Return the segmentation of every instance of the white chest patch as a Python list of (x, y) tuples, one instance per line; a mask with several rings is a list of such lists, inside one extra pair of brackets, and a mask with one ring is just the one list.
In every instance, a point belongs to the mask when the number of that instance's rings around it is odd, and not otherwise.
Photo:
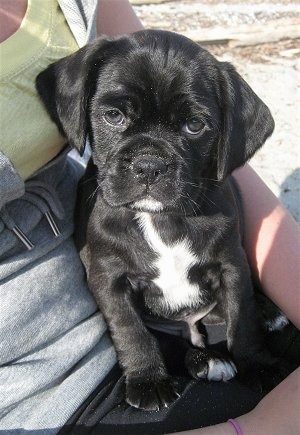
[(136, 217), (143, 232), (145, 238), (151, 248), (158, 254), (158, 259), (153, 266), (159, 270), (159, 276), (152, 281), (160, 288), (163, 293), (166, 304), (171, 310), (177, 310), (186, 306), (190, 306), (199, 302), (199, 289), (198, 285), (191, 284), (187, 277), (188, 272), (191, 267), (199, 261), (197, 257), (191, 250), (188, 241), (185, 239), (169, 246), (164, 243), (153, 225), (151, 215), (145, 212), (137, 213)]

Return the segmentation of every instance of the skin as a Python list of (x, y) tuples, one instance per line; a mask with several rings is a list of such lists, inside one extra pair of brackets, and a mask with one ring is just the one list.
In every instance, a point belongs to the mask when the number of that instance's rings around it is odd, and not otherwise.
[[(247, 166), (237, 170), (234, 175), (239, 185), (244, 202), (245, 212), (245, 247), (252, 270), (260, 282), (264, 292), (276, 303), (296, 326), (300, 328), (300, 292), (299, 287), (296, 283), (300, 283), (300, 231), (297, 224), (251, 167)], [(245, 434), (266, 435), (264, 434), (281, 435), (285, 433), (300, 433), (300, 369), (297, 369), (272, 391), (250, 412), (240, 417), (236, 418)], [(144, 27), (136, 16), (128, 0), (101, 0), (98, 9), (98, 18), (97, 25), (100, 33), (111, 37), (140, 30)], [(0, 43), (17, 31), (25, 14), (27, 6), (27, 0), (0, 0)], [(231, 435), (236, 433), (234, 427), (228, 423), (223, 423), (218, 425), (184, 432), (180, 434)]]
[[(295, 434), (300, 433), (300, 421), (299, 417), (300, 409), (300, 368), (298, 368), (266, 396), (261, 401), (252, 411), (240, 417), (235, 418), (243, 432), (244, 435), (272, 435)], [(177, 434), (184, 435), (232, 435), (236, 434), (234, 427), (229, 423), (223, 423), (221, 424), (205, 428), (181, 432)]]
[(300, 328), (300, 294), (299, 287), (296, 283), (300, 283), (300, 228), (296, 222), (250, 166), (246, 166), (237, 170), (234, 174), (242, 194), (245, 214), (245, 246), (252, 271), (260, 283), (266, 295), (274, 301), (294, 324), (296, 327)]
[(7, 0), (0, 0), (0, 24), (1, 22), (0, 31), (0, 42), (4, 41), (10, 36), (17, 31), (21, 24), (23, 18), (26, 12), (27, 6), (27, 0), (13, 0), (15, 1)]

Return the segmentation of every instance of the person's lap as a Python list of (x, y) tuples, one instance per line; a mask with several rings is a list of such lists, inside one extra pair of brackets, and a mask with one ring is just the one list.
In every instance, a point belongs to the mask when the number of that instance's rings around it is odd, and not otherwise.
[[(256, 379), (246, 383), (242, 380), (237, 378), (225, 383), (221, 382), (195, 381), (184, 375), (178, 376), (181, 369), (173, 360), (174, 364), (169, 363), (169, 371), (175, 373), (181, 395), (170, 407), (155, 411), (148, 412), (131, 407), (124, 401), (125, 389), (124, 378), (118, 364), (113, 368), (109, 375), (77, 411), (61, 431), (60, 435), (69, 434), (99, 434), (106, 435), (121, 434), (160, 434), (204, 427), (223, 422), (248, 412), (256, 406), (269, 389)], [(282, 371), (288, 373), (299, 364), (300, 334), (292, 326), (283, 337), (277, 335), (271, 336), (270, 341), (275, 353), (281, 357)], [(224, 328), (212, 327), (208, 331), (210, 340), (218, 350), (224, 350)], [(170, 342), (174, 341), (174, 337), (170, 337)], [(216, 343), (220, 338), (220, 342)]]

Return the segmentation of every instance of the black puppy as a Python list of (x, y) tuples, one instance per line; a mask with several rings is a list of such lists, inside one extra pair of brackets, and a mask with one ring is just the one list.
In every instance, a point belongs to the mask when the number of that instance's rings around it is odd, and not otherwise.
[[(205, 50), (183, 36), (164, 31), (143, 31), (114, 40), (101, 39), (83, 48), (76, 53), (55, 63), (38, 76), (37, 88), (52, 119), (71, 143), (82, 155), (87, 137), (91, 145), (92, 157), (80, 190), (80, 205), (81, 215), (78, 226), (82, 256), (86, 267), (89, 285), (107, 321), (120, 363), (126, 376), (126, 397), (130, 405), (150, 410), (171, 403), (176, 397), (176, 388), (166, 369), (157, 341), (145, 326), (143, 316), (157, 320), (166, 319), (184, 322), (186, 326), (184, 334), (191, 342), (185, 360), (188, 371), (195, 378), (206, 378), (210, 380), (228, 380), (235, 376), (236, 367), (243, 369), (250, 364), (268, 364), (270, 359), (264, 348), (248, 264), (241, 243), (240, 201), (230, 173), (247, 161), (272, 133), (274, 124), (269, 110), (230, 64), (218, 61)], [(205, 347), (205, 337), (200, 334), (197, 324), (201, 319), (209, 324), (226, 320), (228, 348), (235, 363)]]

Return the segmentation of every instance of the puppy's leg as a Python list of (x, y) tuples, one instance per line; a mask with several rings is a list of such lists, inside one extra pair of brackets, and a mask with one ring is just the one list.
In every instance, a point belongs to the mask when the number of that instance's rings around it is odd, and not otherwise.
[[(230, 265), (228, 262), (224, 268), (222, 278), (224, 311), (227, 327), (227, 346), (239, 368), (241, 372), (245, 372), (249, 369), (271, 365), (276, 361), (271, 356), (264, 344), (264, 334), (257, 304), (254, 296), (254, 292), (251, 280), (249, 268), (246, 261), (242, 261), (237, 266), (233, 261)], [(244, 259), (244, 253), (240, 251), (236, 254), (235, 259)]]
[(126, 379), (126, 401), (134, 407), (146, 410), (157, 410), (172, 403), (178, 396), (174, 382), (168, 374), (156, 340), (146, 328), (134, 307), (131, 295), (131, 289), (125, 274), (117, 276), (104, 272), (99, 263), (95, 263), (91, 266), (89, 278), (89, 285), (108, 324), (118, 357), (119, 362), (124, 372)]

